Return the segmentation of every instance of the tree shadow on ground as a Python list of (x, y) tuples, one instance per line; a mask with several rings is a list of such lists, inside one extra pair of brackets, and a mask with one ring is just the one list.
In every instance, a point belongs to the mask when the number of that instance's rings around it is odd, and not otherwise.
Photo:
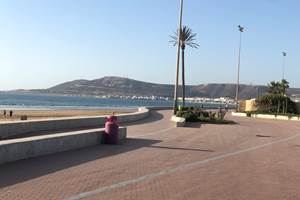
[(88, 162), (93, 161), (107, 157), (116, 155), (124, 153), (138, 149), (144, 147), (148, 147), (154, 144), (161, 142), (161, 140), (139, 139), (128, 138), (124, 144), (120, 145), (99, 145), (95, 146), (71, 151), (58, 153), (50, 155), (18, 161), (1, 165), (0, 166), (0, 188), (6, 187), (12, 185), (46, 175), (52, 173), (65, 169), (83, 164)]

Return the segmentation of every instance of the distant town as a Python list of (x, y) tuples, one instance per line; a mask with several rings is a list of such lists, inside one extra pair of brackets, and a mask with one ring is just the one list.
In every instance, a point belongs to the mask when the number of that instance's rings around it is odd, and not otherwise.
[[(97, 98), (108, 99), (116, 99), (114, 98), (121, 99), (142, 100), (163, 101), (172, 101), (173, 99), (168, 97), (152, 96), (126, 96), (120, 95), (122, 96), (116, 95), (103, 95), (101, 96), (96, 96)], [(231, 98), (227, 97), (212, 98), (204, 97), (186, 97), (186, 101), (192, 103), (213, 103), (234, 104), (235, 102), (235, 100)], [(179, 99), (180, 100), (181, 100), (180, 96)]]

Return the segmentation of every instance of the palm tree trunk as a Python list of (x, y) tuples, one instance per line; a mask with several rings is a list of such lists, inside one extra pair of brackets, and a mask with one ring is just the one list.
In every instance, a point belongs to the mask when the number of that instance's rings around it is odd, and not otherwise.
[(179, 24), (178, 43), (177, 56), (176, 71), (176, 75), (175, 79), (176, 79), (174, 90), (174, 100), (173, 111), (176, 116), (177, 111), (178, 101), (178, 81), (179, 73), (180, 51), (180, 37), (182, 28), (182, 24), (183, 6), (183, 0), (180, 0), (180, 7), (179, 20)]
[(182, 50), (182, 106), (185, 107), (185, 66), (184, 53), (185, 49), (183, 47)]

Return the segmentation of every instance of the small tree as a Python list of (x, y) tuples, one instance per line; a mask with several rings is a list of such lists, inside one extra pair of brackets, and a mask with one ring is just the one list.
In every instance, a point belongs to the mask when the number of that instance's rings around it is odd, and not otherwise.
[(281, 82), (279, 82), (271, 81), (268, 85), (269, 89), (269, 93), (272, 94), (281, 94), (285, 95), (286, 93), (286, 91), (289, 87), (289, 82), (287, 80), (283, 79), (282, 78)]
[(269, 93), (258, 98), (257, 102), (258, 108), (260, 111), (272, 113), (297, 113), (294, 102), (292, 102), (290, 98), (286, 96), (286, 91), (289, 87), (289, 83), (287, 80), (283, 79), (279, 82), (271, 81), (268, 85), (269, 89)]
[(174, 35), (169, 36), (171, 37), (171, 41), (169, 42), (173, 43), (174, 46), (178, 45), (178, 37), (180, 33), (180, 43), (182, 60), (182, 101), (182, 106), (185, 107), (185, 52), (186, 46), (190, 46), (192, 48), (198, 48), (199, 46), (200, 45), (196, 43), (196, 33), (193, 33), (192, 29), (184, 25), (181, 31), (177, 30), (178, 31), (174, 33)]
[(289, 83), (286, 79), (282, 79), (282, 80), (279, 84), (280, 90), (282, 94), (286, 94), (286, 91), (289, 87)]

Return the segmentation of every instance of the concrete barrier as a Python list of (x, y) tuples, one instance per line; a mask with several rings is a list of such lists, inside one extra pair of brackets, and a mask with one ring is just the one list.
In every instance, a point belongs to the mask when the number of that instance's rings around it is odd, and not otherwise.
[(151, 106), (149, 107), (145, 107), (151, 111), (164, 110), (173, 110), (173, 107), (163, 107), (155, 106)]
[(149, 109), (145, 107), (140, 107), (142, 108), (139, 108), (137, 112), (133, 113), (125, 114), (121, 114), (117, 115), (118, 119), (118, 122), (122, 123), (127, 122), (131, 122), (140, 120), (145, 118), (149, 116), (150, 114)]
[[(34, 133), (39, 132), (42, 134), (43, 132), (47, 134), (47, 132), (52, 131), (59, 131), (75, 129), (84, 128), (90, 128), (103, 127), (105, 122), (106, 116), (93, 116), (91, 117), (72, 117), (56, 119), (45, 119), (25, 121), (12, 122), (8, 122), (0, 123), (0, 139), (10, 138), (12, 137), (24, 135), (30, 133)], [(121, 114), (117, 115), (119, 122), (131, 122), (135, 121), (140, 120), (149, 116), (149, 109), (142, 107), (144, 108), (139, 108), (137, 112), (131, 113)]]
[(246, 113), (232, 112), (231, 113), (232, 116), (243, 117), (247, 117), (247, 114)]
[(174, 121), (175, 123), (175, 127), (184, 127), (186, 123), (186, 122), (185, 118), (178, 117), (176, 116), (172, 116), (171, 121)]
[[(263, 114), (251, 114), (251, 117), (254, 118), (266, 119), (279, 120), (284, 120), (288, 121), (286, 120), (296, 121), (300, 121), (300, 117), (290, 117), (281, 115), (277, 115)], [(241, 113), (231, 112), (232, 116), (242, 117), (246, 117), (248, 115), (245, 113)]]
[(300, 121), (300, 118), (298, 117), (291, 117), (290, 120), (295, 121)]
[(287, 116), (282, 116), (278, 115), (277, 117), (276, 115), (276, 119), (281, 120), (289, 120), (289, 117)]
[(276, 116), (275, 115), (263, 114), (251, 114), (251, 117), (256, 118), (271, 119), (276, 119)]
[[(45, 155), (82, 148), (96, 145), (104, 143), (104, 128), (101, 129), (92, 129), (80, 131), (55, 134), (17, 139), (0, 141), (0, 164), (19, 160), (29, 158)], [(119, 138), (121, 142), (125, 141), (127, 135), (125, 127), (120, 127), (119, 132)]]

